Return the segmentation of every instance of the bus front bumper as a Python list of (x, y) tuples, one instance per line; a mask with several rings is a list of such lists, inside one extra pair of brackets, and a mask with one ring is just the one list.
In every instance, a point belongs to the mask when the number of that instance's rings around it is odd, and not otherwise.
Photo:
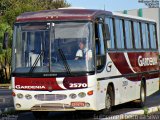
[[(29, 110), (34, 111), (67, 111), (86, 110), (97, 110), (96, 101), (96, 91), (93, 86), (93, 88), (89, 88), (78, 90), (74, 90), (56, 91), (51, 91), (53, 92), (45, 91), (35, 91), (23, 90), (19, 90), (13, 89), (13, 91), (15, 94), (14, 98), (13, 96), (15, 110), (21, 111), (25, 111)], [(81, 92), (87, 93), (86, 94), (86, 96), (82, 98), (81, 98), (77, 95)], [(94, 91), (92, 95), (88, 95), (87, 92), (90, 91)], [(76, 98), (72, 98), (69, 96), (73, 94), (76, 95)], [(33, 96), (30, 98), (32, 99), (27, 99), (26, 96), (27, 95)], [(18, 94), (23, 94), (20, 96), (24, 96), (22, 98), (18, 98)], [(54, 98), (54, 100), (50, 100), (50, 98)], [(60, 98), (59, 95), (62, 95)], [(65, 95), (66, 97), (62, 96)]]

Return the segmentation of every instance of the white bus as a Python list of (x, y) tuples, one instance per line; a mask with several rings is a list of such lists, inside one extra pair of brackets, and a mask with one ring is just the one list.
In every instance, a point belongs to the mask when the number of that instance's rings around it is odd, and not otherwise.
[(39, 116), (50, 111), (69, 111), (84, 110), (101, 111), (105, 114), (108, 114), (113, 106), (135, 100), (139, 100), (139, 105), (144, 106), (146, 99), (146, 97), (156, 92), (159, 88), (159, 77), (160, 73), (158, 63), (158, 50), (157, 39), (156, 22), (152, 20), (120, 14), (110, 12), (101, 10), (77, 9), (60, 9), (56, 10), (49, 10), (37, 12), (31, 12), (25, 13), (17, 17), (14, 29), (14, 34), (12, 60), (12, 83), (14, 103), (15, 109), (18, 111), (32, 111), (36, 114), (40, 112)]

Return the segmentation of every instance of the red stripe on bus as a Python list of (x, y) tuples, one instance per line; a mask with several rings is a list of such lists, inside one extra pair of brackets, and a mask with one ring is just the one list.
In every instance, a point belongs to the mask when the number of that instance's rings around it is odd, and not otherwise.
[(62, 90), (62, 89), (58, 84), (56, 80), (56, 78), (28, 78), (20, 77), (16, 77), (15, 80), (15, 89), (26, 90)]
[[(135, 76), (133, 76), (125, 77), (129, 80), (133, 81), (137, 81), (141, 80), (143, 76), (147, 79), (149, 79), (158, 78), (160, 75), (159, 70), (159, 66), (158, 64), (145, 66), (139, 66), (138, 61), (138, 57), (141, 56), (143, 57), (141, 58), (157, 58), (158, 60), (158, 53), (156, 52), (141, 52), (137, 53), (138, 52), (134, 53), (128, 53), (128, 55), (131, 66), (136, 73), (141, 73), (143, 74), (138, 74)], [(126, 59), (124, 55), (124, 53), (109, 53), (109, 55), (114, 64), (118, 70), (121, 74), (121, 75), (125, 75), (133, 73), (134, 75), (134, 73), (129, 66)], [(154, 73), (152, 73), (150, 74), (150, 71), (158, 71)]]
[(109, 53), (109, 55), (113, 62), (116, 67), (122, 75), (125, 74), (130, 74), (134, 72), (130, 69), (130, 68), (128, 64), (124, 55), (124, 53)]
[(154, 71), (159, 70), (159, 68), (158, 63), (154, 65), (139, 66), (138, 63), (138, 59), (140, 55), (142, 58), (156, 58), (158, 62), (158, 52), (139, 52), (137, 53), (128, 53), (128, 56), (133, 69), (135, 72), (141, 72), (150, 71)]

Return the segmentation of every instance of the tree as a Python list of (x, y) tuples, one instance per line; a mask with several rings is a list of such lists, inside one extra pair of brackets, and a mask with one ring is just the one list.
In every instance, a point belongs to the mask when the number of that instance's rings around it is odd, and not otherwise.
[[(0, 80), (5, 79), (7, 79), (2, 82), (7, 81), (10, 79), (11, 67), (11, 54), (12, 40), (13, 28), (16, 17), (20, 15), (21, 13), (35, 11), (50, 9), (57, 9), (61, 7), (68, 7), (71, 5), (65, 1), (67, 0), (0, 0)], [(9, 47), (7, 50), (3, 50), (2, 47), (3, 40), (4, 38), (4, 34), (6, 31), (9, 35), (8, 44), (9, 42)]]
[(12, 31), (13, 33), (12, 28), (9, 24), (2, 22), (0, 24), (0, 43), (2, 43), (4, 38), (4, 33), (7, 32), (9, 33), (9, 42), (8, 40), (9, 44), (8, 46), (11, 48), (12, 44), (11, 46), (12, 42)]
[(34, 11), (50, 9), (57, 9), (61, 7), (68, 7), (71, 5), (64, 0), (0, 0), (1, 4), (0, 2), (0, 11), (1, 11), (3, 15), (2, 19), (3, 21), (8, 23), (10, 26), (14, 26), (13, 25), (17, 16), (21, 14), (21, 13)]

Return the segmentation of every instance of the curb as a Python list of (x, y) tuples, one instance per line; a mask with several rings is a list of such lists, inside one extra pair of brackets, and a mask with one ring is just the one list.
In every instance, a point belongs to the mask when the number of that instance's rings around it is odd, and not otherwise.
[(11, 89), (11, 86), (0, 86), (0, 89)]
[[(105, 120), (105, 119), (108, 120), (112, 119), (119, 120), (125, 120), (130, 119), (137, 116), (141, 115), (145, 115), (146, 110), (137, 110), (129, 112), (123, 114), (112, 116), (102, 119)], [(147, 110), (147, 114), (149, 114), (160, 111), (160, 105), (157, 106), (146, 108)]]

